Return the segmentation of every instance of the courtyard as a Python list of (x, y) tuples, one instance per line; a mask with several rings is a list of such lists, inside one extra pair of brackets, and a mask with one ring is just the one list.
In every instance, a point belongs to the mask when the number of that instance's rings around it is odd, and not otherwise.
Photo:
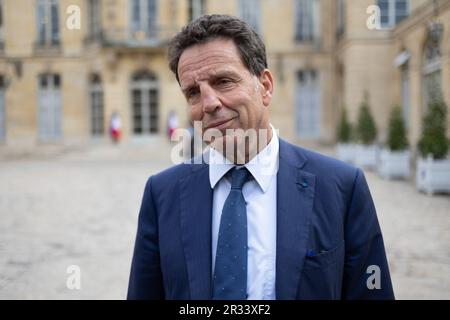
[[(151, 175), (171, 165), (170, 158), (170, 146), (167, 142), (157, 139), (148, 143), (115, 146), (103, 144), (75, 149), (45, 148), (36, 153), (15, 153), (0, 149), (0, 299), (125, 299), (139, 208), (146, 180)], [(380, 179), (375, 173), (365, 172), (372, 193), (383, 232), (395, 292), (397, 299), (450, 299), (450, 196), (442, 195), (428, 196), (417, 192), (412, 181), (388, 181)], [(80, 273), (80, 288), (68, 288), (71, 266), (76, 266)], [(333, 149), (319, 150), (332, 155)]]

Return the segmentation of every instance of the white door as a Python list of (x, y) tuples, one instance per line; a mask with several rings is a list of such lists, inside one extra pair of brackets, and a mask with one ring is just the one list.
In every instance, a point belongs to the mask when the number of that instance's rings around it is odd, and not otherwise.
[(39, 140), (46, 141), (57, 140), (61, 138), (61, 105), (60, 82), (60, 77), (56, 74), (47, 74), (39, 76), (39, 110), (38, 114), (39, 130)]
[(320, 82), (318, 73), (314, 70), (306, 70), (298, 72), (297, 77), (297, 86), (295, 102), (296, 110), (295, 109), (296, 133), (299, 138), (313, 139), (320, 137)]

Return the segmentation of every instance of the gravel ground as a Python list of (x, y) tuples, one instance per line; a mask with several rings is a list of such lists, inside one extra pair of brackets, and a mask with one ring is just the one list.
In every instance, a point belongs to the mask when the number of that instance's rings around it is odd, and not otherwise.
[[(144, 186), (148, 176), (169, 166), (169, 145), (160, 141), (149, 145), (116, 147), (105, 145), (94, 146), (63, 152), (53, 149), (36, 153), (11, 156), (10, 151), (0, 150), (0, 299), (125, 299), (133, 245), (136, 230), (137, 216)], [(417, 193), (412, 182), (392, 181), (383, 180), (373, 173), (365, 172), (373, 196), (384, 235), (395, 293), (398, 299), (450, 299), (450, 196), (429, 196)], [(73, 279), (66, 269), (71, 265), (79, 266), (81, 289), (71, 289), (67, 287), (67, 279)]]

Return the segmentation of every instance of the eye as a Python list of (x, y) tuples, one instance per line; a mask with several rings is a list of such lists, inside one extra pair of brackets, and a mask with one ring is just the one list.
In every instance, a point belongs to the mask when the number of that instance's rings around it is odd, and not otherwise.
[(198, 94), (198, 90), (193, 88), (193, 89), (188, 90), (185, 95), (188, 100), (195, 98)]
[(222, 79), (218, 79), (218, 82), (217, 80), (216, 85), (221, 86), (226, 86), (231, 84), (234, 82), (231, 79), (227, 78), (220, 78)]

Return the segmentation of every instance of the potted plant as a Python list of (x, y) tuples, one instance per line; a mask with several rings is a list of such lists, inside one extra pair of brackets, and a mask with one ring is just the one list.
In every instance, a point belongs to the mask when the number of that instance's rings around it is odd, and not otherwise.
[(348, 120), (346, 109), (344, 108), (342, 112), (340, 122), (337, 131), (337, 138), (338, 142), (337, 147), (337, 158), (342, 161), (349, 162), (353, 162), (355, 153), (355, 145), (356, 144), (352, 143), (353, 138), (352, 131), (352, 127)]
[(378, 147), (375, 143), (377, 135), (377, 129), (372, 115), (369, 107), (367, 95), (366, 95), (360, 107), (360, 108), (357, 126), (357, 130), (358, 144), (356, 148), (355, 161), (355, 165), (366, 168), (375, 168), (377, 163)]
[(428, 111), (423, 121), (423, 128), (421, 137), (418, 144), (418, 147), (420, 155), (417, 161), (416, 184), (418, 190), (431, 194), (438, 192), (450, 192), (450, 160), (447, 156), (449, 148), (449, 141), (446, 135), (446, 125), (447, 107), (441, 96), (437, 98), (432, 98), (429, 105)]
[(390, 179), (391, 178), (408, 178), (410, 175), (410, 152), (408, 149), (409, 144), (407, 139), (405, 125), (402, 114), (401, 108), (397, 106), (391, 112), (388, 131), (387, 148), (383, 148), (380, 153), (380, 157), (378, 167), (379, 172), (382, 177)]

